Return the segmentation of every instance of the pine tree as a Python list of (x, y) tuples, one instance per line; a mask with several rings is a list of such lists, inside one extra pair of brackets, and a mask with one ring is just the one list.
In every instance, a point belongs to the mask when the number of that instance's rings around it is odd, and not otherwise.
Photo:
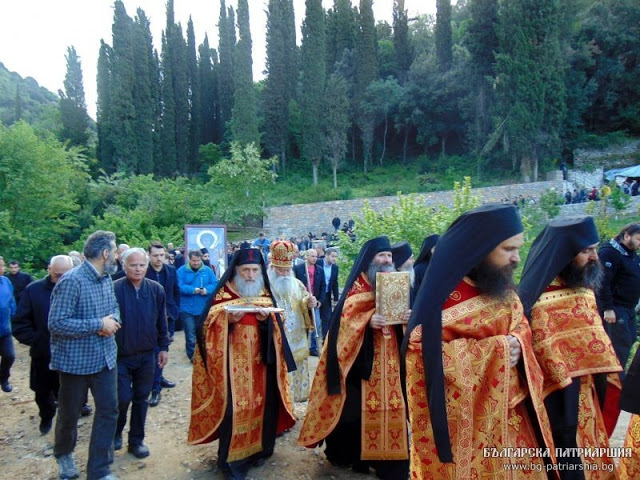
[(498, 100), (497, 111), (501, 120), (503, 145), (508, 146), (508, 153), (519, 168), (524, 181), (537, 180), (539, 158), (543, 155), (555, 156), (559, 154), (558, 136), (566, 113), (566, 93), (564, 81), (565, 62), (560, 50), (559, 35), (559, 0), (511, 0), (501, 5), (499, 35), (500, 45), (496, 60), (496, 96)]
[(325, 13), (323, 9), (321, 0), (306, 0), (306, 10), (305, 17), (302, 27), (302, 44), (301, 63), (302, 85), (302, 158), (312, 165), (313, 177), (313, 184), (318, 185), (318, 168), (324, 152), (324, 137), (323, 124), (324, 102), (323, 98), (326, 75), (325, 52), (325, 25), (324, 21)]
[(113, 173), (116, 169), (113, 157), (112, 128), (112, 101), (111, 60), (113, 55), (112, 48), (102, 40), (99, 52), (97, 71), (97, 129), (98, 137), (97, 156), (100, 163), (100, 167), (107, 173)]
[(439, 70), (443, 72), (449, 70), (452, 64), (453, 59), (452, 38), (451, 15), (452, 8), (451, 5), (451, 0), (436, 0), (436, 6), (437, 10), (436, 15), (435, 36), (436, 50), (436, 54)]
[(201, 86), (196, 53), (195, 36), (193, 24), (191, 16), (188, 21), (187, 32), (187, 59), (190, 107), (190, 114), (189, 119), (190, 123), (189, 138), (189, 154), (188, 158), (189, 164), (189, 171), (193, 173), (197, 172), (199, 168), (198, 163), (198, 151), (200, 143), (201, 115)]
[(152, 36), (150, 30), (150, 23), (143, 10), (138, 8), (133, 28), (135, 79), (135, 87), (133, 93), (133, 100), (135, 108), (135, 130), (137, 138), (138, 164), (137, 173), (144, 174), (154, 173), (154, 149), (155, 101), (152, 84), (154, 75), (153, 68), (154, 58), (153, 53)]
[(248, 4), (247, 0), (239, 0), (237, 11), (239, 40), (236, 45), (235, 58), (235, 82), (234, 101), (231, 124), (233, 141), (245, 146), (253, 143), (259, 148), (260, 144), (255, 93), (253, 82), (252, 61), (252, 43), (251, 39)]
[(220, 123), (224, 131), (227, 129), (227, 125), (231, 120), (235, 86), (234, 80), (235, 76), (234, 71), (234, 54), (236, 41), (235, 26), (235, 16), (232, 8), (230, 6), (228, 12), (225, 4), (225, 0), (221, 0), (220, 15), (218, 27), (219, 33), (219, 47), (218, 51), (220, 64), (218, 87), (218, 98), (220, 103), (221, 115)]
[(356, 109), (356, 120), (362, 134), (363, 156), (363, 167), (366, 174), (370, 159), (374, 138), (375, 118), (363, 103), (366, 90), (369, 84), (378, 79), (377, 41), (375, 23), (372, 6), (372, 0), (360, 0), (359, 28), (356, 49), (356, 85), (354, 95), (354, 102)]
[(135, 86), (135, 78), (133, 44), (133, 21), (127, 14), (122, 1), (116, 0), (114, 7), (114, 19), (112, 28), (113, 44), (113, 56), (111, 64), (112, 72), (112, 103), (112, 134), (111, 138), (114, 148), (114, 159), (118, 171), (133, 173), (137, 172), (138, 164), (138, 156), (135, 117), (135, 108), (133, 98), (133, 93)]

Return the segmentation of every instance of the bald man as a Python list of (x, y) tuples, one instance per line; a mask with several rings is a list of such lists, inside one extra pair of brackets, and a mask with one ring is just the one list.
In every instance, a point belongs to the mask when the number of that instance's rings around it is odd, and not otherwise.
[(73, 261), (71, 257), (66, 255), (58, 255), (51, 258), (48, 268), (48, 275), (44, 278), (29, 284), (21, 295), (12, 329), (14, 337), (20, 342), (30, 347), (31, 364), (30, 377), (30, 387), (35, 393), (35, 400), (38, 406), (41, 420), (39, 428), (42, 435), (46, 435), (51, 430), (53, 417), (55, 416), (59, 384), (57, 372), (49, 369), (50, 355), (50, 336), (47, 324), (52, 290), (61, 276), (73, 267)]

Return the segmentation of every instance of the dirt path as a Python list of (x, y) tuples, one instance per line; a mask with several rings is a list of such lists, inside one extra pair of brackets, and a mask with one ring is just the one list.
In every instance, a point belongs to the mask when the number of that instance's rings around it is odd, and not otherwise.
[[(215, 465), (218, 443), (194, 447), (186, 444), (189, 415), (191, 387), (191, 366), (184, 352), (184, 336), (178, 331), (170, 353), (170, 361), (164, 376), (178, 384), (174, 389), (164, 390), (160, 406), (149, 409), (146, 426), (146, 443), (150, 448), (151, 456), (141, 461), (126, 452), (126, 430), (124, 449), (116, 453), (113, 471), (121, 480), (184, 480), (223, 479)], [(0, 393), (0, 409), (2, 419), (0, 423), (0, 477), (10, 479), (58, 480), (58, 468), (52, 455), (53, 431), (43, 437), (38, 434), (39, 418), (32, 391), (28, 387), (29, 357), (27, 348), (16, 343), (17, 360), (12, 369), (11, 381), (15, 389), (11, 394)], [(331, 466), (326, 460), (321, 448), (310, 450), (295, 445), (301, 422), (295, 428), (278, 439), (274, 455), (265, 465), (249, 472), (250, 478), (258, 480), (326, 480), (375, 478)], [(75, 454), (80, 471), (85, 472), (89, 438), (93, 416), (79, 419), (78, 444)], [(622, 446), (629, 417), (623, 413), (613, 438), (612, 446)], [(303, 418), (307, 403), (298, 403), (295, 407), (297, 418)], [(315, 371), (317, 360), (312, 357), (311, 371)]]

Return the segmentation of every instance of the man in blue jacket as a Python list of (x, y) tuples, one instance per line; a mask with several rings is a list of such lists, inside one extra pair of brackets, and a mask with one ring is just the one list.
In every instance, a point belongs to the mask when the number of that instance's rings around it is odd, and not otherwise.
[[(165, 249), (162, 243), (156, 242), (152, 242), (149, 248), (149, 267), (146, 273), (146, 278), (153, 280), (161, 284), (165, 290), (166, 300), (166, 308), (169, 338), (172, 341), (175, 329), (175, 322), (178, 318), (179, 314), (179, 308), (180, 292), (178, 284), (176, 269), (172, 266), (164, 263)], [(157, 364), (156, 368), (149, 406), (154, 407), (158, 405), (161, 398), (161, 393), (162, 388), (173, 388), (176, 384), (163, 377), (163, 369)]]
[(144, 445), (144, 430), (149, 396), (153, 385), (156, 363), (161, 367), (165, 366), (168, 360), (169, 339), (167, 330), (166, 309), (166, 297), (164, 289), (160, 284), (145, 277), (149, 262), (147, 252), (141, 248), (130, 248), (122, 254), (123, 267), (126, 276), (114, 282), (114, 290), (120, 309), (121, 327), (115, 335), (118, 348), (118, 394), (119, 414), (114, 442), (114, 450), (122, 449), (122, 432), (126, 423), (129, 405), (132, 404), (130, 426), (128, 440), (128, 451), (138, 458), (146, 458), (150, 453), (148, 447)]
[(186, 353), (190, 361), (193, 361), (193, 356), (195, 348), (195, 330), (196, 322), (202, 313), (207, 303), (208, 297), (214, 290), (217, 284), (217, 279), (211, 269), (203, 265), (202, 258), (202, 253), (198, 250), (191, 250), (188, 255), (189, 259), (188, 263), (179, 268), (177, 272), (180, 292), (180, 300), (179, 313), (185, 335)]
[(13, 287), (10, 281), (4, 276), (5, 264), (3, 257), (0, 257), (0, 358), (0, 386), (3, 391), (7, 393), (11, 392), (13, 388), (9, 381), (10, 369), (15, 360), (15, 354), (11, 332), (11, 317), (16, 313), (16, 304), (13, 293)]

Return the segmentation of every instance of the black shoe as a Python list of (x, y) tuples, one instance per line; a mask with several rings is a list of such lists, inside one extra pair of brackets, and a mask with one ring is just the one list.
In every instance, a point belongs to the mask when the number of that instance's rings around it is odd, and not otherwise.
[(114, 438), (114, 443), (113, 441), (114, 446), (114, 450), (120, 450), (122, 447), (123, 443), (121, 434), (116, 434)]
[(40, 434), (44, 436), (44, 435), (48, 434), (52, 427), (52, 418), (48, 418), (50, 419), (42, 419), (40, 423), (39, 428)]
[(176, 384), (175, 382), (172, 382), (163, 377), (161, 379), (161, 386), (164, 388), (173, 388), (177, 385)]
[(89, 416), (91, 415), (93, 411), (91, 406), (89, 404), (85, 403), (81, 408), (80, 414), (84, 417)]
[(161, 397), (161, 393), (158, 391), (152, 391), (150, 400), (149, 401), (149, 406), (151, 407), (155, 407), (159, 404)]
[(140, 459), (148, 457), (150, 454), (148, 447), (143, 444), (138, 444), (140, 445), (129, 445), (128, 448), (128, 452), (132, 454), (137, 458)]
[(318, 351), (316, 350), (310, 350), (310, 356), (318, 357), (319, 355)]
[(7, 380), (1, 383), (1, 388), (4, 392), (8, 393), (12, 392), (13, 388), (13, 387), (9, 381)]

